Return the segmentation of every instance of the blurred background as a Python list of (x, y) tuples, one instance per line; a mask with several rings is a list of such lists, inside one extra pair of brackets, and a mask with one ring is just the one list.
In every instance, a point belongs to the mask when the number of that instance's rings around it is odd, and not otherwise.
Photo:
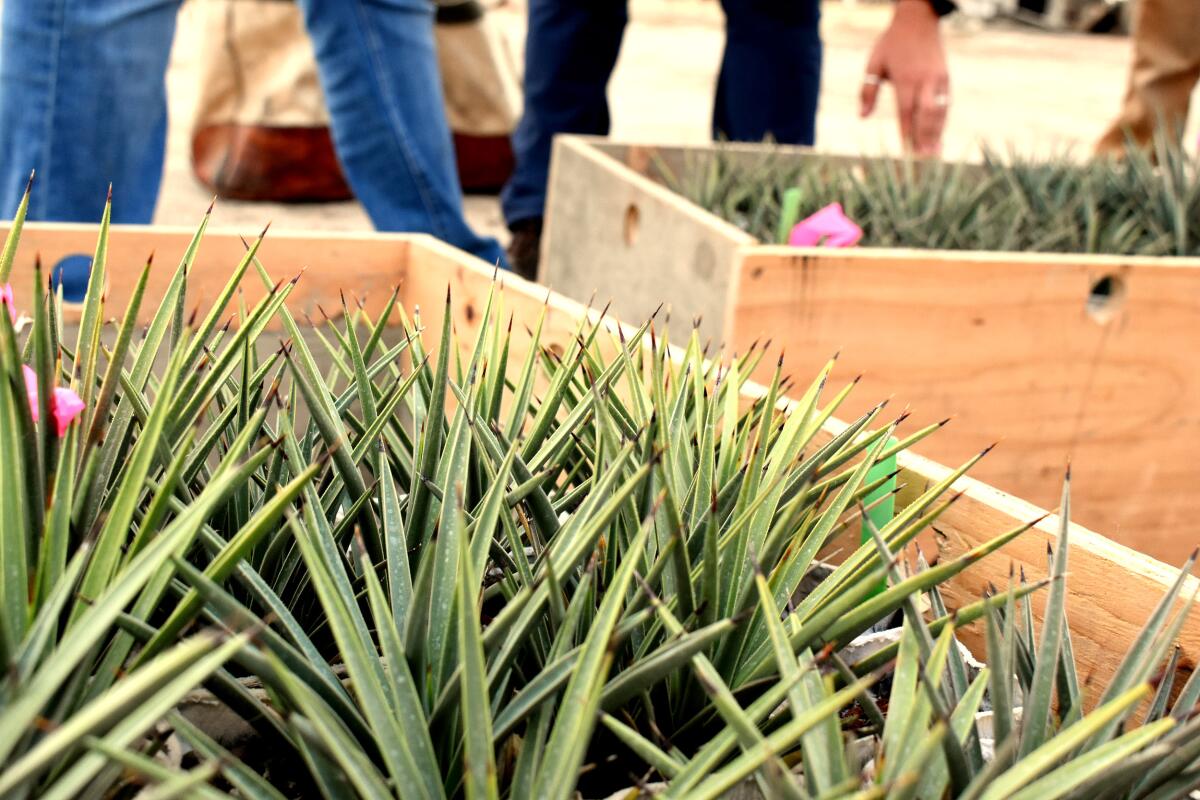
[[(1132, 0), (959, 0), (959, 11), (942, 21), (953, 84), (953, 102), (944, 140), (944, 156), (954, 159), (977, 159), (981, 146), (1015, 150), (1027, 155), (1072, 153), (1083, 159), (1120, 109), (1132, 56), (1128, 29)], [(714, 86), (724, 37), (724, 18), (716, 0), (630, 0), (631, 19), (610, 89), (613, 138), (647, 142), (698, 143), (709, 140)], [(234, 80), (235, 59), (209, 57), (245, 35), (246, 5), (288, 6), (276, 0), (188, 0), (183, 5), (168, 71), (170, 118), (167, 163), (155, 223), (193, 225), (214, 192), (195, 179), (191, 151), (199, 117), (213, 113), (206, 89), (215, 80)], [(817, 128), (817, 148), (842, 154), (901, 152), (891, 91), (882, 91), (880, 109), (868, 120), (858, 118), (858, 93), (868, 51), (891, 17), (891, 3), (872, 0), (828, 0), (821, 5), (825, 56)], [(484, 4), (488, 15), (462, 49), (472, 56), (461, 68), (469, 71), (484, 62), (491, 73), (484, 81), (489, 103), (514, 116), (519, 112), (519, 88), (527, 10), (523, 0)], [(215, 224), (257, 225), (266, 217), (288, 228), (367, 230), (371, 223), (356, 201), (265, 206), (226, 200), (217, 205)], [(477, 231), (508, 240), (495, 195), (475, 193), (466, 198), (467, 217)], [(287, 74), (315, 74), (311, 65), (290, 63), (264, 102), (320, 103), (315, 83), (288, 88)], [(301, 25), (271, 46), (302, 60), (306, 43)], [(1196, 142), (1197, 122), (1193, 113), (1184, 142)], [(446, 51), (446, 36), (453, 23), (439, 25), (439, 42)], [(492, 51), (481, 61), (482, 34)], [(305, 108), (304, 114), (319, 120), (320, 109)], [(503, 96), (493, 87), (496, 79), (507, 85)]]

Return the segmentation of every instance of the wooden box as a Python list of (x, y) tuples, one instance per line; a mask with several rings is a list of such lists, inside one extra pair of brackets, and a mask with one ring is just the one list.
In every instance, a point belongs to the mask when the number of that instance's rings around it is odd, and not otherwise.
[[(317, 315), (319, 306), (334, 316), (340, 308), (339, 291), (356, 294), (370, 308), (380, 308), (397, 285), (404, 308), (441, 309), (450, 288), (456, 329), (461, 341), (473, 341), (495, 273), (490, 265), (424, 235), (293, 233), (271, 231), (259, 252), (272, 277), (289, 278), (303, 268), (306, 272), (288, 300), (292, 310)], [(1074, 524), (1070, 531), (1068, 612), (1075, 651), (1082, 674), (1102, 683), (1109, 678), (1148, 615), (1177, 575), (1177, 570)], [(998, 534), (1043, 516), (1044, 511), (972, 478), (960, 478), (951, 489), (962, 494), (938, 521), (938, 558), (954, 557)], [(152, 316), (155, 293), (160, 293), (193, 234), (186, 229), (113, 226), (108, 256), (110, 308), (121, 308), (150, 251), (165, 265), (149, 287), (142, 314)], [(581, 305), (509, 274), (502, 277), (505, 307), (516, 319), (510, 363), (521, 364), (530, 341), (524, 331), (545, 310), (544, 345), (566, 347), (584, 316), (603, 324), (618, 324)], [(1002, 550), (975, 565), (943, 587), (952, 609), (978, 599), (989, 583), (1006, 586), (1011, 565), (1024, 568), (1030, 579), (1046, 574), (1046, 546), (1056, 538), (1060, 521), (1051, 515)], [(97, 232), (94, 226), (33, 223), (25, 226), (12, 278), (19, 306), (26, 305), (30, 271), (35, 253), (50, 265), (69, 254), (91, 252)], [(208, 231), (201, 246), (189, 280), (189, 302), (214, 298), (243, 252), (242, 238), (231, 232)], [(946, 478), (951, 470), (920, 456), (906, 452), (899, 455), (900, 481), (908, 488), (897, 497), (900, 509), (922, 488)], [(1200, 657), (1200, 616), (1193, 615), (1181, 631), (1182, 669), (1191, 671)], [(977, 653), (984, 652), (978, 628), (964, 637)], [(1040, 620), (1045, 592), (1034, 597), (1035, 616)], [(247, 293), (262, 290), (256, 276), (245, 283)], [(761, 387), (747, 385), (747, 402), (762, 394)], [(1188, 597), (1200, 584), (1191, 577), (1183, 595)], [(865, 402), (873, 402), (869, 389), (855, 389)], [(833, 435), (843, 424), (831, 420), (826, 434)], [(1053, 474), (1046, 483), (1058, 488), (1061, 476)]]
[(846, 415), (862, 412), (879, 397), (892, 396), (923, 424), (951, 416), (953, 422), (917, 450), (943, 463), (956, 463), (992, 440), (1001, 443), (974, 471), (981, 480), (1044, 507), (1056, 505), (1059, 479), (1068, 460), (1073, 464), (1075, 519), (1125, 544), (1177, 564), (1198, 544), (1200, 410), (1200, 259), (869, 249), (842, 250), (769, 246), (684, 199), (668, 187), (663, 175), (685, 176), (719, 153), (744, 163), (814, 157), (805, 149), (739, 145), (692, 148), (622, 145), (578, 136), (556, 140), (542, 255), (542, 281), (572, 298), (611, 306), (624, 319), (636, 322), (666, 298), (677, 317), (701, 318), (702, 331), (730, 352), (743, 352), (756, 340), (771, 339), (793, 372), (805, 375), (840, 350), (839, 374), (863, 379)]

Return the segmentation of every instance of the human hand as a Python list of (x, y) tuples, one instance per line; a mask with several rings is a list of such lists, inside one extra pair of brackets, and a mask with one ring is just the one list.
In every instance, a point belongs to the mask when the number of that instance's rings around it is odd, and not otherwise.
[(874, 44), (860, 91), (860, 115), (865, 118), (875, 111), (880, 85), (886, 80), (892, 84), (896, 95), (899, 126), (904, 146), (919, 155), (933, 155), (939, 153), (949, 106), (949, 78), (945, 55), (938, 27), (938, 17), (927, 0), (896, 0), (891, 24)]

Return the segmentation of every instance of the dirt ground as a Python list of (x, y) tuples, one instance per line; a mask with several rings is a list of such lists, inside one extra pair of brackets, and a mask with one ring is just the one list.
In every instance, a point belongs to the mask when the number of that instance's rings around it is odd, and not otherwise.
[[(981, 26), (970, 20), (944, 24), (951, 66), (953, 101), (946, 141), (946, 156), (971, 158), (983, 144), (1026, 152), (1069, 151), (1082, 156), (1118, 109), (1126, 78), (1130, 40), (1113, 36), (1054, 35), (1025, 28)], [(614, 138), (650, 142), (701, 142), (707, 140), (712, 89), (722, 46), (722, 17), (715, 3), (692, 0), (633, 0), (631, 21), (610, 90)], [(825, 62), (818, 128), (818, 147), (841, 153), (895, 151), (900, 147), (889, 95), (872, 120), (857, 118), (857, 90), (869, 47), (890, 18), (887, 5), (824, 3)], [(155, 222), (194, 225), (208, 203), (208, 193), (192, 177), (188, 160), (188, 137), (196, 93), (194, 40), (188, 38), (188, 5), (184, 5), (168, 77), (171, 117), (167, 167)], [(257, 229), (269, 218), (277, 228), (369, 230), (370, 223), (358, 203), (289, 206), (225, 202), (219, 204), (213, 224)], [(523, 0), (511, 0), (491, 15), (519, 65), (525, 28)], [(468, 216), (478, 230), (506, 236), (494, 197), (472, 197), (467, 200)], [(1188, 141), (1196, 141), (1194, 121)]]

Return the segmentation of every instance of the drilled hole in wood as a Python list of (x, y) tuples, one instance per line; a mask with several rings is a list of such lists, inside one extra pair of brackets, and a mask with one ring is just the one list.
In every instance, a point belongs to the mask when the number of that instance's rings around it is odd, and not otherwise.
[(1111, 274), (1100, 278), (1093, 283), (1086, 302), (1086, 310), (1089, 317), (1100, 324), (1106, 324), (1119, 312), (1125, 301), (1126, 291), (1124, 279), (1117, 275)]
[(627, 206), (624, 216), (623, 232), (624, 240), (627, 246), (633, 246), (638, 238), (640, 223), (640, 212), (636, 204), (631, 203)]

